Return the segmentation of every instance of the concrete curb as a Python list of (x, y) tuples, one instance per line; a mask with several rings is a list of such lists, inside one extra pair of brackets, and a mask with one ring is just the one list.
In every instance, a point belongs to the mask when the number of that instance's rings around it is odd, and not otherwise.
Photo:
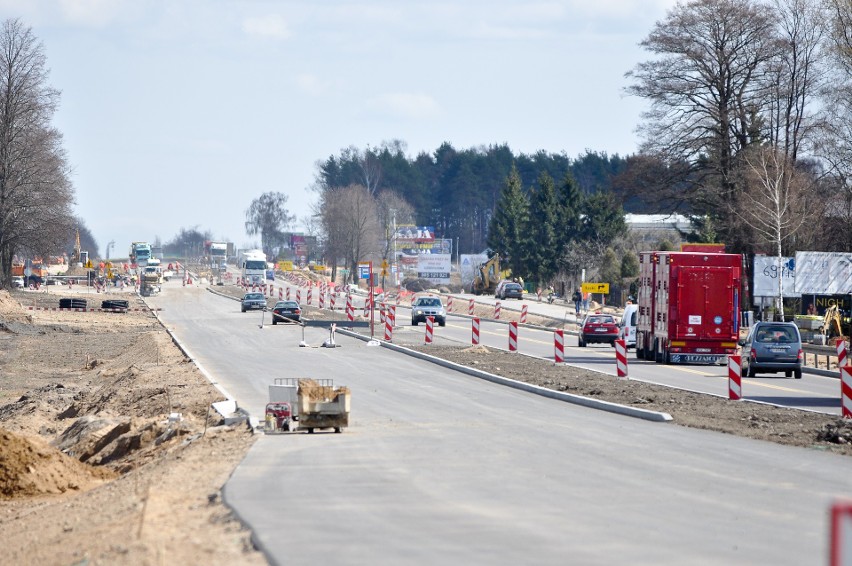
[[(655, 422), (667, 422), (673, 420), (669, 414), (631, 407), (552, 390), (488, 373), (390, 343), (378, 341), (383, 347), (475, 377), (495, 383), (542, 396), (591, 408)], [(338, 328), (339, 333), (365, 341), (369, 341), (369, 337), (353, 332)]]

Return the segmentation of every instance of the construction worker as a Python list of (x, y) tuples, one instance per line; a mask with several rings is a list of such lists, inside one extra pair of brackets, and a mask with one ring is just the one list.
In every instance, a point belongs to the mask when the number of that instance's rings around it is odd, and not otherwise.
[(575, 315), (579, 317), (580, 311), (580, 304), (583, 299), (582, 293), (581, 293), (580, 289), (576, 289), (572, 296), (572, 300), (575, 305)]

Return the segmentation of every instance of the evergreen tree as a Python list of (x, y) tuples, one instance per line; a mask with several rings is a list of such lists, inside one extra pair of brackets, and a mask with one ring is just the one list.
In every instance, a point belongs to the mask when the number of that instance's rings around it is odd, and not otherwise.
[(489, 248), (494, 252), (499, 254), (503, 263), (511, 269), (514, 274), (521, 274), (523, 270), (523, 250), (525, 233), (527, 229), (529, 214), (529, 205), (521, 185), (520, 177), (516, 168), (513, 166), (506, 180), (494, 214), (490, 221), (487, 240)]
[(558, 263), (560, 255), (560, 241), (557, 235), (558, 221), (560, 214), (553, 177), (543, 172), (539, 179), (537, 188), (530, 192), (530, 221), (526, 236), (526, 272), (535, 277), (536, 281), (541, 285), (548, 283), (558, 270)]

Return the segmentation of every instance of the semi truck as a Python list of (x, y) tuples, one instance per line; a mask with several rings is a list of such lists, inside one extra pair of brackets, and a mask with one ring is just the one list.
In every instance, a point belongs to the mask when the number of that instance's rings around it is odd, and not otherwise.
[(147, 242), (133, 242), (131, 245), (129, 256), (131, 263), (135, 263), (137, 266), (142, 267), (147, 266), (148, 262), (152, 258), (151, 245)]
[(741, 291), (743, 258), (738, 254), (653, 251), (639, 253), (640, 277), (637, 297), (638, 309), (636, 336), (636, 356), (659, 363), (724, 363), (728, 354), (736, 354), (739, 335), (739, 306)]
[(220, 269), (220, 267), (226, 265), (227, 261), (227, 254), (228, 244), (225, 242), (209, 242), (209, 259), (211, 267), (214, 271)]
[(349, 425), (351, 391), (346, 386), (335, 387), (332, 379), (276, 378), (273, 385), (269, 385), (269, 397), (265, 412), (265, 432), (270, 433), (290, 432), (304, 430), (311, 433), (319, 429), (332, 428), (337, 434)]
[(263, 251), (254, 249), (256, 250), (245, 250), (241, 252), (238, 261), (238, 266), (243, 281), (248, 284), (260, 284), (264, 283), (266, 275), (267, 263), (266, 257)]

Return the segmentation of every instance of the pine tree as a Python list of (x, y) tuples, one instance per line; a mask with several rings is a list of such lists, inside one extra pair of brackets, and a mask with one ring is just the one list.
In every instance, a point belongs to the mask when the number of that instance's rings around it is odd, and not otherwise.
[(550, 174), (544, 173), (539, 178), (538, 187), (531, 192), (530, 201), (530, 224), (526, 240), (526, 262), (527, 272), (535, 277), (539, 284), (543, 286), (557, 273), (561, 245), (557, 232), (560, 213), (554, 182)]
[(521, 185), (521, 181), (517, 170), (513, 164), (502, 191), (493, 216), (490, 221), (487, 239), (488, 246), (494, 252), (499, 254), (503, 263), (511, 269), (514, 274), (520, 275), (523, 271), (523, 246), (529, 218), (529, 204)]

